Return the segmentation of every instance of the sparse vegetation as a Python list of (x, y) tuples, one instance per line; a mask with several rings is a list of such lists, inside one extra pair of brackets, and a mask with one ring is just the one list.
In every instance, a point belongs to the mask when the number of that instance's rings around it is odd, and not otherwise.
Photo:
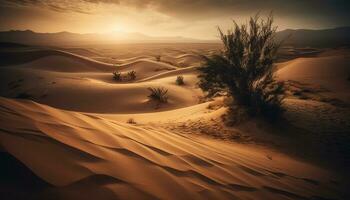
[(114, 71), (113, 74), (113, 79), (116, 81), (122, 81), (122, 77), (120, 72), (116, 71)]
[(278, 82), (274, 79), (274, 63), (276, 59), (276, 54), (280, 44), (276, 44), (273, 39), (277, 28), (273, 26), (273, 19), (271, 15), (265, 20), (261, 19), (257, 15), (251, 18), (248, 24), (240, 26), (234, 21), (234, 29), (229, 31), (225, 34), (220, 28), (218, 29), (225, 49), (220, 53), (209, 57), (204, 55), (205, 65), (199, 69), (201, 72), (199, 85), (204, 91), (208, 92), (208, 96), (213, 96), (219, 92), (223, 92), (233, 100), (229, 107), (234, 111), (238, 109), (245, 112), (250, 116), (261, 115), (268, 119), (275, 119), (279, 117), (283, 110), (281, 106), (284, 98), (284, 83)]
[(184, 85), (185, 84), (184, 81), (184, 77), (180, 75), (181, 76), (177, 76), (176, 80), (176, 84), (179, 85)]
[(151, 100), (153, 100), (159, 103), (167, 103), (168, 101), (168, 96), (167, 94), (168, 90), (162, 87), (158, 88), (149, 87), (148, 90), (150, 91), (150, 95), (149, 93), (148, 98)]
[(127, 77), (128, 75), (129, 80), (135, 80), (136, 78), (136, 71), (132, 70), (132, 71), (127, 72)]
[(129, 118), (127, 121), (128, 124), (136, 124), (136, 122), (133, 118)]
[(113, 72), (113, 79), (116, 81), (120, 81), (120, 82), (124, 80), (128, 81), (132, 81), (136, 79), (137, 75), (136, 77), (136, 71), (132, 70), (130, 71), (129, 71), (125, 73), (125, 72), (123, 73), (116, 71)]

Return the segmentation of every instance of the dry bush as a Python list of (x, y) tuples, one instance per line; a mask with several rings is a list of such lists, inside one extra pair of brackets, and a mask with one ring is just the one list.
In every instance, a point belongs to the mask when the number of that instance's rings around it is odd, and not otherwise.
[(136, 78), (136, 71), (132, 70), (132, 71), (127, 72), (127, 76), (129, 80), (135, 80)]
[(136, 124), (136, 122), (133, 118), (129, 118), (127, 121), (128, 124)]
[(179, 85), (184, 85), (185, 84), (184, 81), (184, 77), (180, 75), (181, 76), (177, 76), (176, 80), (176, 84)]
[(268, 119), (277, 119), (283, 111), (281, 104), (284, 98), (284, 83), (278, 82), (274, 79), (276, 55), (280, 45), (275, 43), (274, 36), (277, 28), (272, 26), (273, 22), (272, 15), (265, 20), (260, 19), (258, 15), (250, 19), (249, 23), (239, 26), (235, 21), (233, 30), (229, 30), (225, 34), (219, 27), (219, 32), (224, 46), (224, 50), (217, 54), (210, 56), (203, 56), (205, 62), (204, 66), (198, 68), (201, 72), (199, 86), (211, 96), (215, 95), (218, 92), (224, 92), (235, 100), (231, 106), (231, 110), (241, 106), (240, 111), (244, 110), (251, 116), (261, 115)]
[(158, 88), (150, 87), (147, 89), (151, 92), (150, 93), (148, 96), (149, 99), (152, 100), (153, 100), (159, 103), (167, 103), (168, 101), (168, 96), (167, 94), (168, 90), (162, 87)]
[(113, 79), (116, 81), (122, 81), (122, 77), (120, 72), (116, 71), (114, 71), (113, 74)]
[(129, 71), (125, 73), (123, 73), (116, 71), (113, 72), (113, 79), (116, 81), (120, 82), (124, 80), (128, 81), (132, 81), (136, 79), (137, 75), (136, 77), (136, 71), (132, 70), (130, 71)]

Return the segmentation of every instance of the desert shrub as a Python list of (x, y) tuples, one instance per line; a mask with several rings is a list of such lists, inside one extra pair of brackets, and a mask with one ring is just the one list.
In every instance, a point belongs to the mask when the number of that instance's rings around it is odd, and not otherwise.
[(150, 92), (150, 94), (148, 96), (149, 99), (152, 100), (157, 101), (159, 103), (167, 103), (168, 99), (168, 95), (167, 94), (168, 90), (162, 87), (158, 88), (149, 87), (148, 89)]
[(270, 15), (266, 20), (260, 19), (257, 14), (255, 17), (251, 17), (249, 23), (239, 26), (234, 20), (234, 26), (233, 30), (228, 30), (226, 34), (219, 28), (218, 28), (224, 47), (222, 52), (210, 56), (203, 56), (204, 65), (198, 69), (202, 72), (199, 76), (200, 79), (199, 86), (211, 96), (215, 95), (218, 92), (225, 92), (226, 95), (233, 98), (233, 102), (230, 106), (231, 109), (239, 108), (247, 112), (249, 116), (262, 115), (268, 119), (275, 119), (279, 117), (282, 112), (282, 102), (284, 98), (284, 83), (275, 81), (274, 76), (275, 70), (274, 63), (276, 59), (276, 55), (280, 45), (274, 42), (274, 36), (277, 28), (273, 26), (273, 17)]
[(133, 118), (129, 118), (127, 121), (128, 124), (136, 124), (136, 122)]
[(117, 71), (114, 71), (113, 74), (113, 79), (116, 81), (121, 81), (122, 79), (121, 73)]
[(132, 70), (132, 71), (127, 72), (127, 76), (129, 80), (135, 80), (136, 78), (136, 71)]
[(176, 80), (176, 84), (179, 85), (184, 85), (184, 77), (182, 76), (177, 76)]

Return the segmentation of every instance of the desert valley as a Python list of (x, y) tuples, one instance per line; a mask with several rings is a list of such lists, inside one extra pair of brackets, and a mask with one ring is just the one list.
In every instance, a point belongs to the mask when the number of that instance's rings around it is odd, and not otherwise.
[(56, 33), (39, 33), (32, 31), (0, 31), (0, 198), (5, 199), (299, 199), (312, 200), (335, 199), (349, 199), (350, 175), (350, 27), (318, 30), (292, 29), (276, 32), (276, 39), (281, 41), (287, 38), (279, 49), (272, 71), (277, 82), (284, 82), (283, 114), (276, 120), (270, 121), (260, 117), (245, 117), (241, 120), (232, 122), (232, 116), (244, 115), (230, 108), (230, 98), (220, 92), (208, 98), (199, 85), (201, 78), (201, 68), (206, 62), (206, 58), (219, 54), (226, 48), (219, 39), (208, 40), (174, 37), (150, 37), (143, 35), (132, 36), (128, 41), (109, 41), (99, 37), (66, 32)]

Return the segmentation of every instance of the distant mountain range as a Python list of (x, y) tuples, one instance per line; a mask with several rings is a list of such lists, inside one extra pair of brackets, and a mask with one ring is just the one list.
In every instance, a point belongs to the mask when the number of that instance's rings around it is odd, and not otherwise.
[(11, 30), (7, 31), (0, 32), (0, 42), (9, 42), (26, 44), (35, 45), (51, 45), (66, 44), (97, 43), (125, 42), (197, 42), (201, 40), (199, 40), (177, 36), (173, 37), (154, 37), (139, 33), (135, 32), (129, 33), (118, 33), (100, 34), (94, 33), (82, 34), (66, 32), (48, 33), (39, 33), (28, 30), (23, 31), (19, 30)]
[(319, 30), (299, 29), (295, 30), (291, 29), (284, 30), (277, 33), (276, 38), (278, 41), (285, 40), (284, 43), (285, 45), (305, 47), (307, 46), (312, 47), (333, 47), (346, 46), (350, 46), (350, 27), (338, 27), (340, 28), (326, 29)]
[[(80, 34), (67, 32), (49, 33), (37, 33), (30, 30), (20, 31), (22, 30), (13, 30), (7, 31), (0, 32), (0, 42), (10, 42), (34, 45), (55, 45), (66, 44), (70, 45), (79, 44), (104, 43), (131, 42), (146, 42), (150, 43), (154, 42), (161, 43), (167, 43), (196, 42), (200, 43), (211, 42), (220, 42), (217, 40), (203, 40), (181, 37), (156, 37), (150, 36), (140, 33), (121, 33), (99, 34)], [(295, 30), (289, 29), (283, 31), (277, 32), (276, 37), (277, 41), (285, 40), (284, 44), (289, 46), (304, 47), (327, 47), (350, 46), (350, 27), (341, 27), (339, 28), (318, 30), (298, 29)]]

